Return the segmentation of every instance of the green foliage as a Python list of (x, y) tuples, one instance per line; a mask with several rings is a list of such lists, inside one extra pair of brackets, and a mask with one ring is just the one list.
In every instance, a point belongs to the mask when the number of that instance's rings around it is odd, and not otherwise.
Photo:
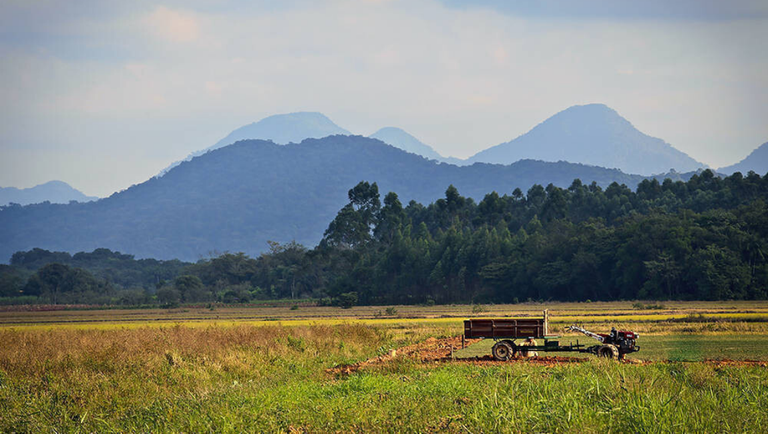
[(347, 293), (343, 293), (338, 296), (336, 300), (337, 305), (342, 308), (347, 309), (357, 305), (358, 301), (358, 294), (355, 292), (349, 292)]
[(142, 288), (152, 290), (163, 280), (172, 280), (189, 264), (177, 260), (161, 261), (153, 259), (142, 259), (136, 260), (133, 255), (128, 255), (102, 248), (96, 249), (92, 252), (82, 252), (71, 255), (65, 252), (51, 252), (43, 249), (35, 248), (31, 250), (16, 252), (11, 258), (10, 265), (17, 269), (31, 273), (38, 270), (47, 264), (56, 263), (88, 270), (91, 274), (108, 282), (116, 288)]
[[(147, 269), (144, 262), (104, 249), (72, 256), (38, 249), (14, 254), (11, 267), (0, 268), (0, 295), (44, 297), (47, 302), (59, 303), (92, 295), (94, 300), (125, 304), (152, 297), (135, 291), (119, 295), (114, 290), (127, 288), (108, 276), (125, 276), (104, 265), (114, 262), (119, 270), (138, 270), (134, 280), (152, 284), (143, 287), (150, 291), (171, 280), (183, 303), (208, 302), (241, 303), (267, 299), (320, 298), (320, 304), (336, 306), (450, 303), (516, 303), (520, 300), (696, 300), (761, 299), (768, 297), (768, 179), (752, 173), (745, 177), (738, 174), (721, 179), (706, 170), (687, 181), (642, 181), (635, 192), (615, 182), (603, 190), (596, 182), (586, 185), (577, 179), (567, 188), (535, 185), (525, 194), (517, 188), (511, 196), (488, 193), (480, 203), (461, 195), (456, 187), (450, 184), (442, 198), (426, 206), (411, 200), (404, 208), (395, 193), (387, 193), (381, 206), (377, 183), (361, 182), (347, 192), (349, 201), (328, 226), (323, 240), (312, 251), (297, 243), (269, 242), (270, 251), (254, 259), (242, 253), (225, 253), (180, 267), (178, 261), (162, 261)], [(87, 264), (89, 274), (67, 264)], [(173, 303), (176, 297), (166, 292), (167, 301), (159, 303)], [(61, 298), (63, 293), (78, 293), (78, 297)]]
[[(145, 258), (196, 260), (200, 254), (217, 250), (241, 251), (255, 257), (264, 252), (269, 239), (283, 243), (293, 240), (305, 245), (315, 245), (345, 201), (347, 191), (361, 180), (375, 180), (379, 188), (399, 193), (404, 205), (411, 200), (423, 202), (434, 201), (451, 183), (464, 194), (479, 200), (491, 191), (508, 192), (517, 187), (526, 189), (535, 183), (567, 186), (575, 178), (593, 181), (604, 187), (615, 181), (634, 186), (645, 178), (616, 170), (563, 162), (555, 163), (526, 160), (507, 166), (481, 164), (467, 167), (439, 164), (370, 139), (358, 136), (331, 136), (286, 146), (258, 140), (245, 140), (205, 154), (179, 165), (162, 177), (153, 178), (97, 202), (64, 205), (47, 203), (24, 206), (0, 207), (0, 261), (5, 261), (15, 252), (33, 246), (52, 246), (73, 252), (96, 246), (103, 246)], [(124, 286), (147, 286), (133, 283)], [(66, 263), (59, 259), (48, 262)]]
[(472, 304), (472, 313), (476, 313), (474, 314), (480, 313), (487, 312), (487, 309), (483, 306), (478, 304), (474, 304), (473, 306)]
[[(402, 324), (383, 330), (355, 325), (299, 327), (172, 327), (163, 329), (50, 331), (44, 332), (2, 331), (0, 353), (0, 400), (3, 404), (0, 432), (286, 432), (351, 432), (764, 432), (768, 419), (768, 369), (754, 365), (667, 362), (670, 357), (685, 360), (707, 358), (722, 348), (742, 346), (744, 337), (652, 336), (662, 362), (639, 365), (618, 363), (593, 358), (583, 363), (565, 363), (548, 366), (524, 362), (502, 364), (469, 362), (425, 363), (401, 354), (389, 361), (330, 378), (328, 370), (381, 356), (410, 343), (395, 339)], [(752, 352), (766, 356), (763, 336), (746, 336)]]

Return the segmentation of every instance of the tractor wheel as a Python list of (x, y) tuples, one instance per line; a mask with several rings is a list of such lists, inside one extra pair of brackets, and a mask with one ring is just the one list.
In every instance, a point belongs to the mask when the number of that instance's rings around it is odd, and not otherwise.
[(617, 347), (610, 344), (606, 344), (597, 349), (597, 353), (598, 357), (613, 359), (617, 359), (619, 356), (619, 352)]
[(510, 340), (504, 340), (502, 342), (508, 345), (511, 349), (511, 351), (510, 358), (514, 357), (518, 355), (519, 349), (517, 345), (515, 345), (514, 341)]
[(505, 361), (509, 360), (512, 356), (514, 351), (507, 341), (497, 342), (492, 348), (493, 357), (497, 360), (501, 361)]

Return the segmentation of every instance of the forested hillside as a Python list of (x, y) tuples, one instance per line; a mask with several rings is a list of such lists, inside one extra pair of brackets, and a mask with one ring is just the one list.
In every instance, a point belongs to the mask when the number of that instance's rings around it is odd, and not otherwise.
[(481, 164), (465, 167), (437, 163), (371, 139), (358, 136), (333, 136), (320, 139), (308, 139), (299, 144), (280, 145), (260, 140), (244, 141), (212, 151), (174, 168), (163, 177), (154, 178), (94, 203), (60, 205), (46, 204), (0, 207), (0, 259), (6, 262), (14, 252), (39, 248), (73, 253), (103, 248), (129, 253), (141, 258), (196, 260), (214, 251), (241, 251), (253, 256), (266, 251), (269, 240), (285, 243), (293, 240), (311, 247), (319, 242), (328, 223), (345, 203), (347, 190), (362, 179), (377, 183), (383, 191), (397, 191), (402, 199), (429, 203), (441, 197), (447, 186), (453, 184), (465, 195), (479, 200), (490, 190), (509, 195), (516, 188), (527, 190), (534, 183), (566, 187), (576, 178), (606, 186), (614, 182), (634, 187), (644, 178), (619, 171), (577, 164), (522, 161), (508, 166)]
[[(426, 206), (414, 201), (404, 205), (393, 191), (382, 196), (376, 183), (361, 182), (348, 191), (348, 201), (330, 222), (319, 245), (312, 250), (296, 243), (270, 243), (270, 251), (254, 259), (243, 253), (227, 253), (189, 264), (172, 261), (137, 261), (129, 256), (103, 250), (74, 255), (36, 250), (14, 254), (11, 266), (0, 266), (0, 294), (9, 297), (25, 296), (48, 302), (67, 300), (86, 302), (95, 294), (103, 294), (99, 299), (130, 300), (140, 296), (147, 303), (245, 302), (257, 299), (292, 299), (310, 297), (343, 306), (355, 304), (518, 302), (529, 300), (562, 300), (673, 299), (696, 300), (768, 299), (768, 178), (752, 173), (721, 178), (706, 170), (685, 182), (644, 180), (635, 191), (616, 183), (605, 188), (575, 180), (566, 188), (535, 185), (525, 193), (517, 188), (509, 195), (487, 194), (477, 203), (450, 185), (442, 198)], [(132, 284), (117, 283), (135, 281), (133, 298), (120, 297)]]

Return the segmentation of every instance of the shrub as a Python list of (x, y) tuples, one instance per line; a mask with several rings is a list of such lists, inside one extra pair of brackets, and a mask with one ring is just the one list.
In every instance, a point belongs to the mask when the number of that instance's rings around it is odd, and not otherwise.
[(485, 307), (479, 304), (474, 304), (476, 305), (472, 305), (472, 312), (475, 313), (479, 313), (486, 312), (487, 310)]
[(357, 292), (350, 292), (344, 293), (339, 295), (336, 299), (336, 304), (344, 309), (348, 309), (356, 305), (358, 301), (358, 296)]

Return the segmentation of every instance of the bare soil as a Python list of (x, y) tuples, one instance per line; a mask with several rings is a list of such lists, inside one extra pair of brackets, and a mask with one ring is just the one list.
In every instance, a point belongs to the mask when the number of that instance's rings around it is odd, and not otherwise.
[[(325, 370), (330, 374), (337, 375), (348, 375), (369, 368), (383, 366), (398, 358), (405, 358), (420, 362), (426, 366), (442, 363), (448, 363), (467, 364), (481, 366), (502, 366), (514, 363), (522, 363), (533, 364), (548, 367), (564, 364), (579, 363), (586, 362), (588, 358), (553, 356), (516, 357), (506, 361), (497, 361), (490, 355), (471, 358), (453, 358), (453, 351), (461, 349), (461, 337), (452, 337), (448, 338), (429, 338), (422, 342), (402, 347), (387, 354), (350, 365), (343, 365)], [(768, 361), (748, 360), (707, 360), (699, 363), (705, 363), (720, 367), (733, 366), (737, 367), (754, 366), (768, 367)], [(626, 359), (620, 363), (645, 365), (655, 363), (670, 363), (667, 361), (645, 361), (637, 359)], [(480, 339), (466, 340), (466, 345), (468, 346), (480, 341)]]

